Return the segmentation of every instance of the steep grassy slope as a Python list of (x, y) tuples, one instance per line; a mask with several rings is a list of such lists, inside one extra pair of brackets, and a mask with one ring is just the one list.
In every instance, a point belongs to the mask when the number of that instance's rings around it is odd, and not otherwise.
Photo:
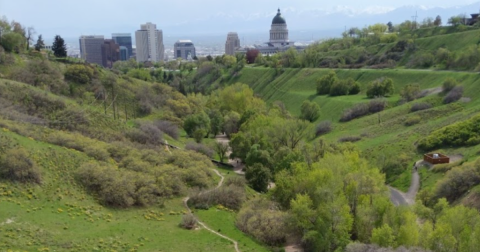
[[(362, 91), (359, 95), (334, 97), (322, 96), (316, 96), (316, 80), (331, 71), (327, 69), (285, 69), (285, 72), (277, 76), (274, 69), (260, 68), (247, 68), (243, 69), (240, 75), (230, 80), (230, 83), (240, 82), (250, 85), (255, 92), (268, 102), (271, 103), (278, 100), (284, 102), (288, 109), (295, 115), (299, 115), (301, 104), (304, 100), (309, 100), (317, 102), (321, 106), (322, 110), (319, 120), (327, 120), (338, 121), (343, 110), (350, 107), (354, 104), (368, 101), (365, 94), (366, 89), (370, 82), (382, 77), (386, 77), (391, 78), (394, 82), (396, 93), (393, 97), (386, 98), (393, 103), (399, 99), (399, 91), (405, 86), (409, 84), (418, 84), (422, 89), (426, 89), (440, 87), (446, 78), (451, 77), (459, 81), (465, 88), (465, 93), (467, 97), (476, 98), (476, 92), (477, 88), (475, 84), (480, 81), (480, 77), (477, 73), (441, 71), (413, 70), (396, 69), (374, 70), (337, 70), (335, 71), (339, 79), (353, 78), (361, 84)], [(471, 99), (475, 103), (477, 99)]]
[(73, 175), (79, 164), (91, 160), (88, 156), (80, 152), (36, 141), (2, 129), (0, 135), (27, 149), (32, 153), (32, 157), (40, 166), (44, 181), (41, 186), (27, 186), (10, 182), (0, 181), (0, 200), (2, 207), (0, 213), (0, 232), (2, 236), (0, 247), (7, 249), (35, 251), (98, 251), (114, 250), (119, 251), (218, 251), (233, 250), (232, 244), (204, 230), (192, 231), (187, 231), (178, 227), (184, 208), (180, 199), (167, 201), (164, 208), (155, 207), (126, 210), (116, 210), (102, 207), (75, 182)]
[[(123, 170), (119, 156), (107, 154), (115, 144), (129, 144), (123, 134), (134, 127), (122, 120), (113, 120), (112, 114), (105, 115), (101, 103), (59, 96), (32, 86), (13, 81), (0, 79), (0, 145), (0, 155), (2, 155), (2, 144), (8, 143), (9, 148), (20, 148), (26, 150), (29, 159), (36, 163), (42, 177), (42, 183), (38, 185), (26, 184), (0, 179), (0, 250), (27, 251), (234, 251), (232, 243), (203, 229), (193, 230), (186, 230), (179, 227), (185, 208), (181, 197), (172, 197), (144, 207), (134, 206), (127, 209), (107, 207), (101, 204), (103, 200), (86, 190), (76, 175), (82, 164), (91, 163), (99, 166), (114, 165), (119, 170)], [(235, 229), (231, 211), (217, 211), (216, 215), (229, 220), (225, 225), (240, 243), (241, 251), (268, 251), (261, 245)], [(154, 158), (165, 157), (169, 159), (179, 155), (180, 151), (175, 151), (171, 154), (158, 147), (149, 150), (154, 153)], [(148, 151), (148, 146), (130, 145), (132, 151), (117, 154), (125, 156), (134, 151)], [(185, 169), (195, 168), (190, 155), (182, 152), (186, 158)], [(211, 173), (207, 183), (212, 186), (220, 180)], [(206, 158), (209, 171), (214, 167)], [(77, 118), (65, 117), (72, 114), (81, 116)], [(173, 176), (166, 174), (169, 179), (173, 181)], [(217, 222), (214, 227), (222, 228)], [(221, 170), (225, 174), (229, 171)]]
[[(405, 70), (401, 69), (389, 70), (335, 70), (339, 79), (352, 78), (360, 82), (363, 91), (360, 95), (333, 97), (316, 95), (316, 86), (315, 81), (330, 71), (325, 69), (285, 69), (284, 73), (277, 76), (275, 70), (263, 68), (245, 68), (240, 75), (230, 82), (242, 82), (251, 86), (260, 97), (264, 98), (267, 102), (282, 101), (293, 115), (299, 115), (301, 105), (304, 100), (314, 101), (320, 105), (321, 109), (320, 118), (316, 121), (331, 120), (334, 126), (334, 130), (321, 138), (335, 143), (339, 138), (347, 136), (359, 136), (363, 139), (355, 143), (369, 159), (375, 162), (381, 167), (387, 162), (403, 154), (411, 158), (411, 162), (421, 159), (423, 154), (416, 149), (416, 142), (433, 131), (461, 120), (465, 120), (480, 112), (480, 75), (476, 73), (443, 71)], [(345, 123), (340, 123), (339, 118), (344, 110), (356, 104), (370, 101), (366, 98), (365, 90), (370, 82), (381, 77), (393, 78), (395, 88), (395, 95), (387, 98), (389, 102), (389, 108), (381, 113), (367, 116)], [(397, 106), (400, 99), (399, 91), (408, 84), (417, 84), (423, 89), (440, 89), (444, 80), (449, 77), (457, 79), (465, 89), (464, 96), (470, 98), (462, 102), (446, 105), (442, 105), (442, 97), (437, 93), (412, 102)], [(476, 158), (480, 145), (468, 148), (448, 148), (441, 151), (447, 154), (462, 154), (466, 159)], [(428, 102), (436, 106), (427, 110), (411, 113), (410, 108), (412, 104), (418, 102)], [(416, 115), (421, 118), (420, 123), (409, 127), (404, 124), (407, 119)], [(409, 177), (408, 172), (404, 178), (402, 189), (407, 189), (409, 184)], [(439, 177), (424, 173), (426, 179), (432, 180)], [(429, 187), (434, 186), (434, 181), (430, 181), (424, 184)]]

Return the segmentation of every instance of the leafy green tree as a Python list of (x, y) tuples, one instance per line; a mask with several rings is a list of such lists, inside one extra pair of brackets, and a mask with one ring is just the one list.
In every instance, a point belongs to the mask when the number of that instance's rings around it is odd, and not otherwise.
[(376, 244), (382, 247), (390, 247), (394, 246), (395, 243), (395, 239), (394, 235), (393, 230), (388, 224), (384, 224), (384, 225), (378, 228), (374, 229), (372, 235), (371, 239), (372, 243)]
[(255, 163), (255, 164), (246, 168), (245, 178), (246, 178), (248, 185), (258, 192), (267, 192), (268, 190), (268, 186), (271, 179), (271, 174), (270, 170), (266, 167), (259, 163)]
[(45, 48), (45, 46), (41, 33), (38, 37), (36, 44), (34, 46), (35, 50), (39, 51), (44, 48)]
[(203, 112), (202, 112), (200, 113), (199, 113), (187, 116), (184, 121), (184, 129), (189, 136), (193, 138), (195, 131), (198, 137), (202, 131), (204, 137), (209, 131), (210, 127), (210, 120), (207, 114)]
[(57, 35), (56, 35), (53, 42), (52, 49), (56, 57), (62, 58), (67, 56), (67, 52), (66, 45), (63, 38), (61, 36)]
[(420, 87), (419, 85), (415, 85), (409, 84), (403, 88), (400, 92), (401, 97), (406, 101), (408, 102), (417, 99), (421, 91)]
[(232, 111), (231, 111), (224, 117), (223, 122), (223, 131), (228, 135), (226, 136), (230, 136), (233, 134), (238, 132), (240, 125), (240, 123), (241, 117), (239, 113)]
[(383, 77), (381, 78), (376, 80), (371, 83), (367, 91), (367, 97), (369, 98), (382, 97), (390, 95), (393, 95), (394, 91), (393, 79)]
[(430, 239), (431, 244), (429, 248), (433, 251), (440, 252), (447, 252), (456, 251), (455, 247), (456, 247), (457, 242), (454, 236), (453, 236), (451, 227), (446, 224), (436, 224), (435, 229), (431, 234)]
[(300, 118), (312, 122), (316, 120), (319, 116), (320, 111), (320, 107), (317, 103), (308, 101), (309, 100), (306, 100), (302, 103), (301, 108), (301, 114)]
[(338, 80), (331, 86), (329, 94), (331, 96), (339, 96), (348, 95), (349, 88), (347, 83), (345, 82), (347, 81), (339, 80)]
[(81, 84), (85, 84), (89, 83), (92, 79), (94, 75), (94, 71), (93, 70), (90, 66), (88, 66), (81, 64), (76, 64), (72, 65), (68, 65), (66, 70), (65, 73), (65, 79), (70, 80)]
[(328, 74), (318, 79), (317, 80), (317, 94), (320, 95), (325, 95), (330, 93), (330, 89), (333, 84), (337, 81), (337, 77), (335, 72), (334, 71), (330, 71)]
[(269, 151), (264, 150), (260, 149), (260, 145), (256, 144), (255, 144), (251, 146), (250, 150), (247, 155), (245, 160), (245, 164), (248, 166), (252, 166), (257, 163), (262, 164), (263, 166), (271, 169), (272, 165), (271, 166), (272, 162)]
[(226, 143), (216, 141), (214, 145), (214, 149), (215, 151), (218, 155), (220, 159), (220, 162), (224, 162), (228, 151), (229, 149), (229, 145)]
[(151, 76), (149, 71), (145, 69), (130, 69), (127, 73), (127, 75), (133, 78), (140, 79), (138, 80), (148, 81), (148, 82), (152, 81), (152, 76)]
[(208, 115), (210, 119), (210, 133), (214, 134), (212, 135), (217, 135), (223, 130), (224, 120), (224, 119), (222, 115), (219, 110), (215, 109), (213, 109), (208, 111)]
[(443, 82), (442, 87), (442, 92), (446, 94), (447, 93), (453, 89), (460, 84), (454, 79), (450, 77)]
[(222, 60), (222, 64), (228, 68), (230, 68), (234, 66), (237, 62), (237, 61), (236, 57), (229, 55), (224, 55)]
[(19, 53), (23, 48), (23, 44), (24, 40), (23, 36), (17, 33), (13, 32), (9, 32), (9, 33), (2, 35), (0, 45), (4, 48), (6, 52), (15, 52)]

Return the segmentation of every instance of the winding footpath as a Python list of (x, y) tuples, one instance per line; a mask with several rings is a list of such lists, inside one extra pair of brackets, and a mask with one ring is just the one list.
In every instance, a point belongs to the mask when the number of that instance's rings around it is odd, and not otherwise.
[[(210, 232), (216, 235), (233, 243), (234, 247), (236, 252), (242, 252), (239, 250), (238, 243), (238, 242), (224, 235), (219, 233), (220, 232), (215, 231), (207, 226), (206, 224), (197, 219), (197, 223), (205, 229)], [(223, 175), (221, 175), (219, 171), (215, 169), (213, 169), (213, 170), (221, 179), (218, 184), (213, 190), (220, 188), (223, 184), (225, 179)], [(191, 210), (188, 205), (188, 200), (191, 198), (187, 197), (183, 200), (185, 206), (189, 213), (193, 215), (192, 211)]]
[(414, 167), (412, 167), (412, 178), (410, 187), (407, 193), (404, 193), (394, 188), (389, 186), (390, 191), (391, 195), (390, 194), (390, 199), (395, 206), (406, 205), (413, 205), (415, 202), (416, 195), (418, 192), (420, 188), (420, 177), (418, 171), (419, 168), (423, 166), (427, 166), (431, 168), (433, 166), (432, 165), (422, 160), (416, 161)]

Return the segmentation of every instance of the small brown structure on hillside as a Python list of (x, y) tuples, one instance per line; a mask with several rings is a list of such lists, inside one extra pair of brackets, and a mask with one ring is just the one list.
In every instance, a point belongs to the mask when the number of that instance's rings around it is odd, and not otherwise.
[(447, 156), (442, 154), (436, 153), (432, 153), (428, 154), (424, 154), (424, 161), (433, 164), (445, 164), (450, 162), (450, 158)]

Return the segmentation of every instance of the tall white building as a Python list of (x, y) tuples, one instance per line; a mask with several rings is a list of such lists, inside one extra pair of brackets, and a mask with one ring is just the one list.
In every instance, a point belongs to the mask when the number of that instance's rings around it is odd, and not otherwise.
[(157, 30), (156, 25), (149, 22), (141, 25), (141, 29), (135, 32), (136, 48), (136, 58), (137, 62), (144, 62), (148, 61), (155, 62), (162, 62), (164, 59), (164, 53), (163, 34), (162, 30)]
[(235, 50), (239, 48), (240, 46), (240, 40), (237, 33), (235, 32), (229, 32), (227, 36), (227, 39), (225, 45), (225, 54), (230, 55), (235, 55)]

